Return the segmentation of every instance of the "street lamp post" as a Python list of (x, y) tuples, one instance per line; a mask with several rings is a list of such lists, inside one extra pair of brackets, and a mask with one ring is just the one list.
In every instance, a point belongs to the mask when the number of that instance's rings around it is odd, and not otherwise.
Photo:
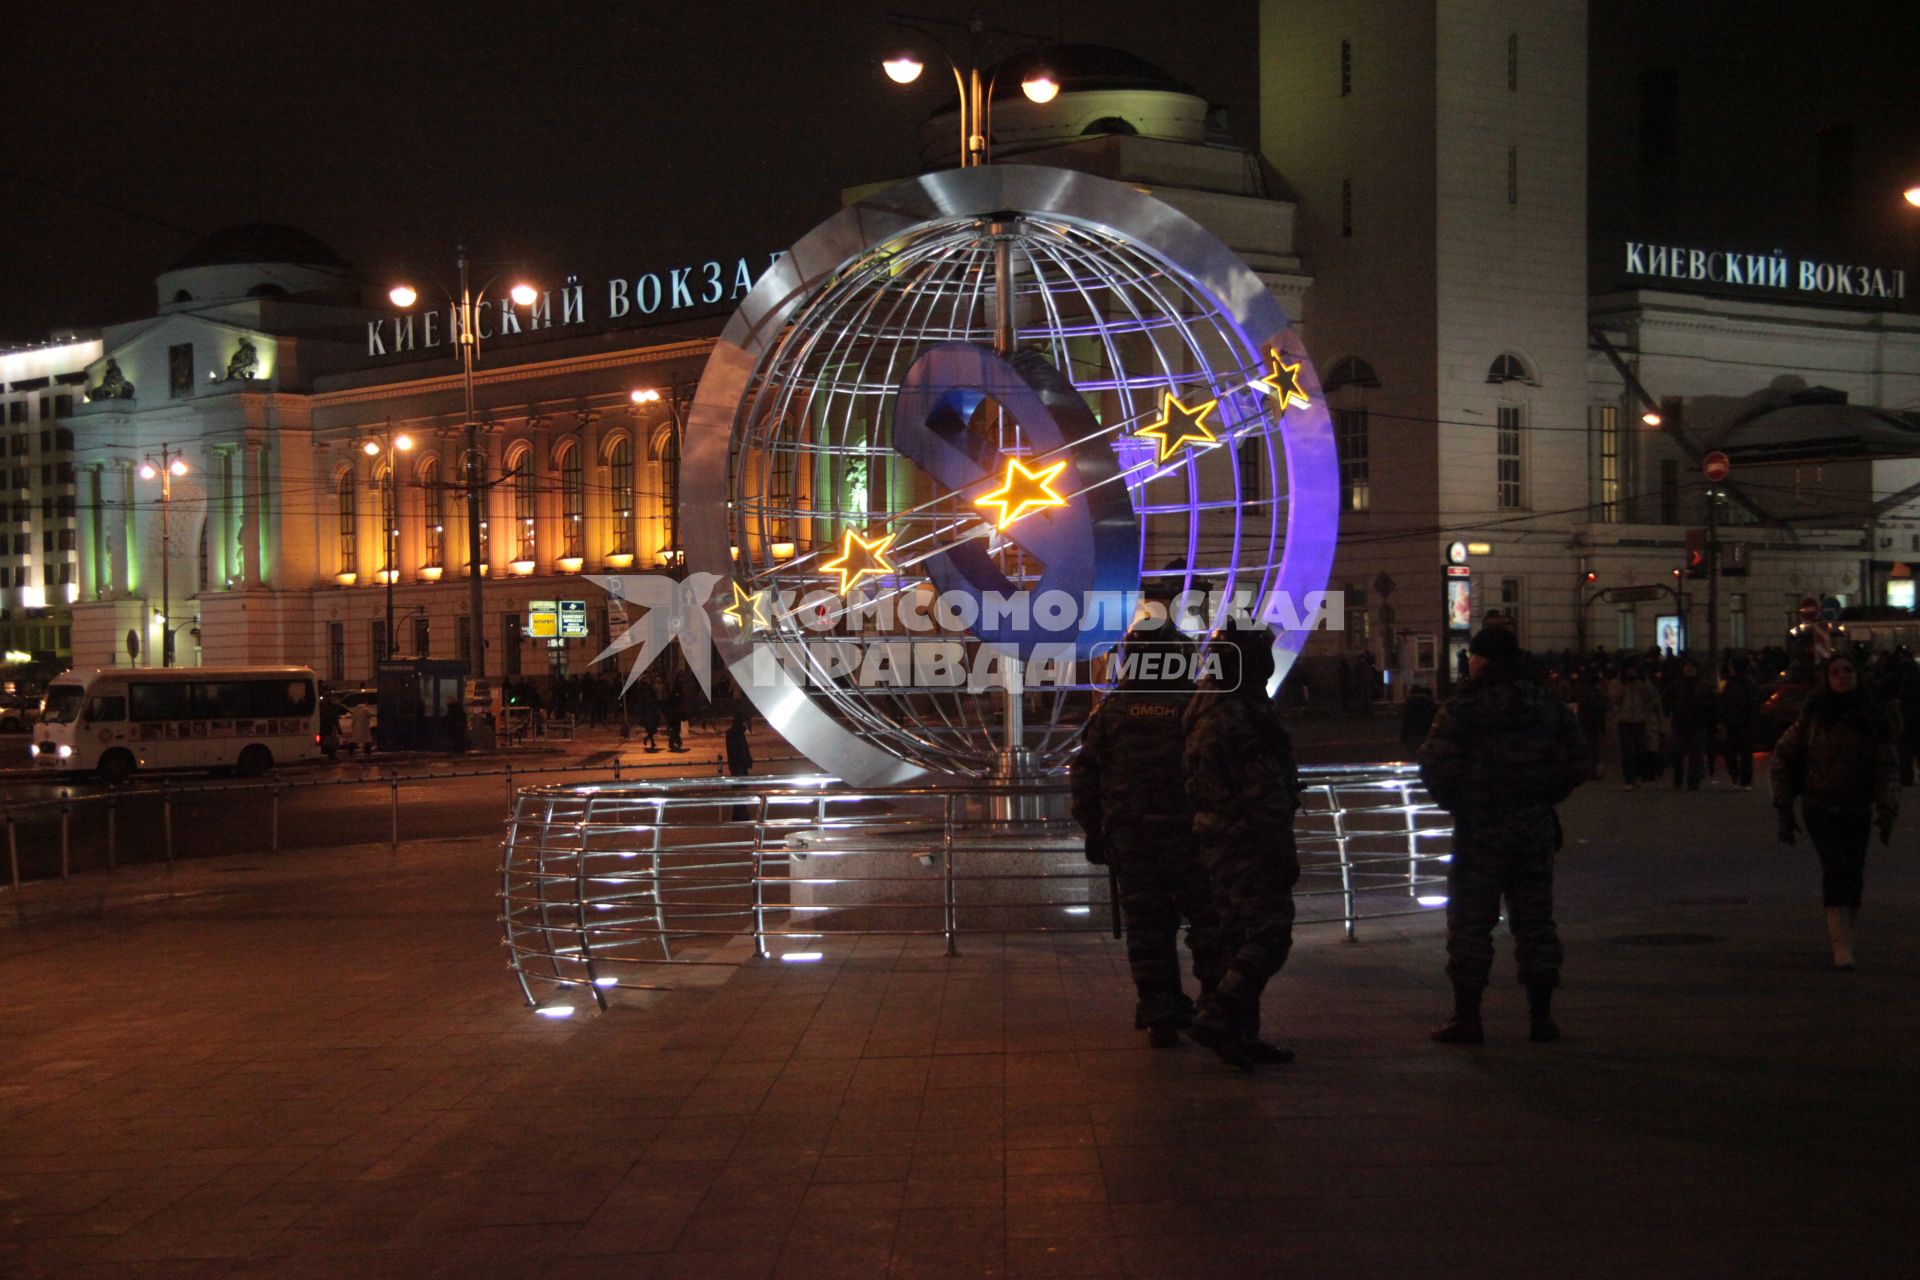
[[(960, 134), (960, 160), (962, 167), (976, 167), (989, 160), (991, 105), (995, 77), (982, 81), (979, 56), (983, 36), (990, 34), (1025, 40), (1036, 48), (1045, 43), (1045, 37), (1029, 33), (985, 26), (977, 16), (964, 22), (890, 12), (887, 19), (895, 25), (916, 32), (931, 41), (948, 64), (957, 85)], [(902, 50), (883, 62), (883, 69), (891, 81), (904, 85), (917, 81), (925, 65), (913, 50)], [(1022, 91), (1029, 100), (1042, 105), (1058, 94), (1058, 85), (1044, 65), (1036, 65), (1022, 81)], [(964, 70), (943, 41), (931, 28), (935, 26), (963, 29), (969, 38)]]
[(161, 484), (162, 583), (163, 589), (162, 620), (163, 624), (162, 647), (162, 667), (171, 667), (173, 653), (173, 636), (170, 613), (170, 514), (172, 481), (175, 477), (185, 475), (188, 469), (180, 453), (170, 450), (168, 443), (163, 443), (158, 459), (150, 455), (144, 461), (138, 474), (145, 480), (159, 479)]
[(385, 660), (397, 656), (397, 642), (394, 630), (394, 587), (397, 576), (395, 549), (398, 534), (399, 508), (397, 487), (398, 455), (410, 451), (413, 446), (412, 438), (403, 432), (395, 436), (390, 423), (379, 441), (369, 439), (363, 445), (363, 450), (369, 457), (385, 459), (387, 474), (383, 505), (383, 563), (382, 578), (385, 589)]
[[(457, 309), (456, 340), (462, 365), (465, 471), (467, 513), (470, 675), (475, 678), (486, 677), (484, 604), (482, 574), (482, 502), (491, 483), (484, 478), (485, 463), (476, 408), (474, 369), (479, 345), (469, 259), (464, 245), (457, 246), (458, 297), (448, 297)], [(390, 301), (405, 310), (418, 300), (417, 289), (402, 283), (390, 290)], [(523, 282), (514, 284), (508, 293), (515, 305), (530, 306), (538, 296), (532, 286)], [(479, 286), (481, 294), (499, 278), (498, 274)]]

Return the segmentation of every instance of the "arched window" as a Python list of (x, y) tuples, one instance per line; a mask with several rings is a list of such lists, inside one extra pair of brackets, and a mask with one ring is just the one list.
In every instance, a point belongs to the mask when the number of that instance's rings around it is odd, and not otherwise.
[(522, 449), (509, 463), (510, 489), (512, 496), (515, 533), (516, 560), (530, 560), (535, 559), (537, 499), (531, 465), (531, 450)]
[(1537, 381), (1521, 357), (1512, 352), (1503, 352), (1495, 358), (1489, 368), (1487, 378), (1487, 383), (1498, 384), (1512, 382), (1519, 382), (1530, 385), (1538, 385)]
[(187, 289), (178, 289), (172, 300), (175, 304), (189, 302), (193, 300), (193, 296)]
[(1129, 136), (1137, 136), (1138, 130), (1134, 125), (1122, 117), (1116, 116), (1105, 116), (1097, 119), (1083, 129), (1083, 136), (1106, 135)]
[(611, 490), (611, 502), (615, 525), (612, 541), (612, 551), (617, 554), (632, 554), (632, 528), (635, 504), (635, 475), (632, 442), (624, 436), (615, 440), (608, 454)]
[(578, 444), (570, 444), (564, 448), (559, 460), (562, 526), (561, 534), (562, 556), (567, 557), (581, 557), (584, 553), (584, 526), (585, 500), (583, 450)]
[(336, 507), (338, 515), (338, 572), (345, 575), (355, 572), (357, 564), (357, 504), (352, 470), (342, 470), (336, 481)]
[(443, 565), (444, 541), (445, 495), (440, 483), (438, 459), (427, 459), (419, 468), (419, 482), (422, 488), (423, 533), (422, 546), (424, 558), (423, 567), (438, 567)]
[(660, 448), (662, 484), (662, 508), (665, 518), (666, 539), (667, 547), (675, 551), (681, 550), (679, 497), (681, 452), (678, 430), (669, 423)]
[(1329, 395), (1346, 388), (1374, 389), (1381, 385), (1373, 368), (1365, 361), (1356, 357), (1343, 357), (1333, 364), (1322, 384), (1323, 392)]

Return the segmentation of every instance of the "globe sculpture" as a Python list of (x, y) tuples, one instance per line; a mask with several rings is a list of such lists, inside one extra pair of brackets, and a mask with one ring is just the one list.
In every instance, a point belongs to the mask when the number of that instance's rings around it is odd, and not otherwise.
[(1117, 639), (1140, 610), (1158, 605), (1198, 635), (1240, 611), (1274, 629), (1279, 679), (1303, 645), (1330, 568), (1338, 511), (1337, 452), (1315, 372), (1281, 306), (1238, 257), (1194, 221), (1134, 188), (1069, 171), (1014, 165), (943, 172), (900, 184), (841, 211), (803, 239), (752, 289), (713, 352), (690, 414), (682, 473), (686, 568), (717, 583), (705, 608), (726, 671), (780, 733), (826, 772), (858, 787), (1041, 773), (1064, 765)]

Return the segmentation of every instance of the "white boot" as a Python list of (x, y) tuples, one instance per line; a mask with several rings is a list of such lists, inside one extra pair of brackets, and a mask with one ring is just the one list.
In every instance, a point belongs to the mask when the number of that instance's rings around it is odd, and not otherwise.
[(1832, 949), (1832, 964), (1835, 969), (1850, 970), (1855, 968), (1851, 945), (1851, 916), (1849, 907), (1827, 907), (1825, 911), (1827, 927)]

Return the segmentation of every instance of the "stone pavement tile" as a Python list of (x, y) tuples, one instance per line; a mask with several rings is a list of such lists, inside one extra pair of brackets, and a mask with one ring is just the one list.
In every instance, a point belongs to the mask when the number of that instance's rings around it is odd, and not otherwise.
[(1013, 1277), (1096, 1276), (1119, 1276), (1123, 1273), (1118, 1244), (1112, 1237), (1104, 1236), (1052, 1236), (1031, 1238), (1009, 1237), (1007, 1244), (1008, 1275)]
[(961, 1208), (905, 1209), (900, 1217), (889, 1265), (889, 1275), (904, 1280), (956, 1280), (960, 1278), (1005, 1275), (1006, 1239), (999, 1212), (993, 1209)]
[(912, 1174), (907, 1181), (902, 1202), (903, 1206), (916, 1209), (1000, 1207), (1006, 1202), (1006, 1184), (1003, 1176), (978, 1176), (926, 1175)]
[(672, 1252), (712, 1254), (744, 1251), (765, 1254), (768, 1266), (774, 1260), (797, 1214), (796, 1206), (769, 1210), (739, 1210), (724, 1208), (710, 1212), (704, 1207), (690, 1218), (674, 1243)]
[(1099, 1174), (1063, 1174), (1011, 1175), (1006, 1178), (1008, 1203), (1027, 1202), (1060, 1203), (1064, 1202), (1097, 1203), (1107, 1200), (1107, 1187)]
[(585, 1257), (568, 1256), (552, 1261), (541, 1273), (541, 1280), (652, 1280), (661, 1275), (670, 1255), (632, 1254)]

